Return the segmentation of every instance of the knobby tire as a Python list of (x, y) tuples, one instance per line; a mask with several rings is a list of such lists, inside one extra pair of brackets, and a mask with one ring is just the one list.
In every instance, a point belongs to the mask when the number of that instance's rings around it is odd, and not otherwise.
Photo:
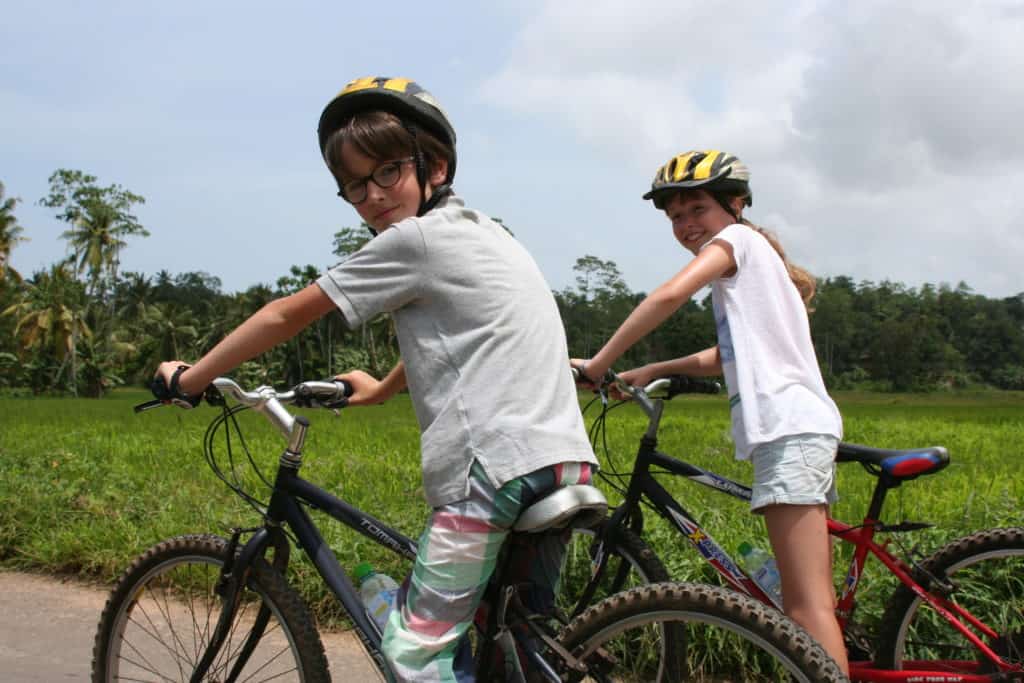
[[(92, 675), (93, 683), (111, 683), (122, 680), (188, 681), (220, 616), (221, 601), (213, 591), (226, 558), (227, 541), (214, 535), (188, 535), (162, 541), (139, 556), (119, 579), (104, 608), (94, 644)], [(250, 627), (262, 604), (270, 610), (270, 621), (238, 680), (313, 683), (328, 683), (330, 678), (323, 646), (307, 606), (286, 580), (263, 559), (255, 560), (230, 634), (204, 680), (225, 681), (246, 640)]]
[[(561, 636), (561, 644), (589, 668), (586, 674), (569, 673), (567, 680), (605, 682), (675, 681), (742, 682), (789, 680), (807, 683), (824, 683), (847, 680), (835, 663), (809, 635), (781, 613), (746, 596), (717, 586), (683, 583), (660, 583), (635, 588), (613, 596), (591, 607), (570, 623)], [(686, 636), (676, 656), (660, 667), (647, 650), (652, 627), (670, 623), (682, 630)]]

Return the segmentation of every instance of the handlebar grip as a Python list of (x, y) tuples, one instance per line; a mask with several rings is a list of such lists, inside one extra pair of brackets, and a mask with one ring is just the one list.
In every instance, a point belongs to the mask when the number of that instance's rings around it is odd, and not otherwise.
[(343, 397), (346, 398), (350, 397), (354, 392), (354, 390), (351, 384), (343, 380), (337, 379), (332, 380), (337, 384), (341, 385), (341, 392)]
[(295, 404), (301, 407), (322, 407), (334, 409), (345, 407), (349, 396), (355, 391), (350, 383), (332, 377), (327, 379), (300, 383), (294, 389), (296, 395)]

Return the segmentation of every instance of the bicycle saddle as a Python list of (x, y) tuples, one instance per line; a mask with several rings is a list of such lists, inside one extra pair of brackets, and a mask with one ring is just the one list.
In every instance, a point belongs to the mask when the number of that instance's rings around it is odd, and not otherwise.
[(594, 486), (577, 484), (560, 488), (534, 503), (521, 513), (513, 528), (516, 532), (538, 532), (550, 529), (572, 526), (576, 528), (593, 526), (605, 517), (608, 505), (604, 494)]
[(877, 475), (884, 472), (894, 481), (905, 481), (940, 471), (949, 464), (950, 459), (946, 448), (939, 446), (904, 450), (874, 448), (840, 441), (835, 461), (840, 462), (860, 462), (872, 473)]

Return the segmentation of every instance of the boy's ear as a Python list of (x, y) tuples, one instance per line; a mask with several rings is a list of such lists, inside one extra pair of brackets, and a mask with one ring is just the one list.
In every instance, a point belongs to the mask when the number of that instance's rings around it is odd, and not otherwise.
[(431, 185), (435, 187), (445, 182), (447, 178), (448, 162), (446, 159), (438, 159), (432, 167), (428, 180)]

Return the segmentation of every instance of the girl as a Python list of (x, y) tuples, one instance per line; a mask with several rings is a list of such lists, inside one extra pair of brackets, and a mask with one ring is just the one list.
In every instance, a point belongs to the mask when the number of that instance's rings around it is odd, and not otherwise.
[(650, 191), (643, 196), (668, 215), (676, 240), (696, 257), (686, 267), (643, 300), (597, 354), (579, 367), (589, 380), (600, 379), (619, 356), (665, 320), (704, 286), (711, 284), (718, 345), (690, 355), (633, 369), (620, 375), (632, 385), (643, 385), (658, 377), (674, 374), (697, 376), (724, 375), (729, 392), (732, 427), (737, 459), (751, 459), (755, 471), (751, 510), (763, 514), (781, 577), (785, 612), (817, 639), (847, 673), (848, 666), (843, 639), (835, 618), (830, 549), (826, 523), (829, 504), (835, 503), (834, 456), (843, 431), (839, 410), (826, 392), (810, 337), (807, 306), (814, 292), (814, 279), (807, 273), (789, 263), (778, 241), (743, 218), (742, 209), (752, 204), (748, 169), (734, 156), (718, 151), (692, 151), (678, 155), (658, 170)]
[[(353, 80), (324, 108), (319, 125), (319, 149), (343, 197), (377, 236), (299, 293), (267, 304), (193, 366), (176, 361), (161, 364), (158, 373), (174, 398), (192, 405), (211, 380), (295, 334), (336, 307), (352, 329), (384, 310), (393, 315), (403, 360), (381, 382), (361, 371), (339, 376), (355, 388), (348, 405), (377, 405), (407, 386), (420, 425), (423, 490), (432, 512), (420, 540), (416, 565), (399, 594), (383, 635), (382, 649), (399, 681), (471, 681), (466, 633), (509, 530), (525, 507), (559, 486), (588, 482), (595, 460), (586, 435), (573, 383), (565, 365), (567, 354), (564, 332), (552, 292), (530, 255), (501, 225), (465, 205), (452, 191), (456, 162), (454, 129), (435, 99), (414, 81), (398, 78), (370, 77)], [(553, 539), (546, 545), (533, 547), (529, 568), (534, 607), (549, 607), (565, 544)], [(513, 390), (525, 377), (538, 388), (536, 393)]]

